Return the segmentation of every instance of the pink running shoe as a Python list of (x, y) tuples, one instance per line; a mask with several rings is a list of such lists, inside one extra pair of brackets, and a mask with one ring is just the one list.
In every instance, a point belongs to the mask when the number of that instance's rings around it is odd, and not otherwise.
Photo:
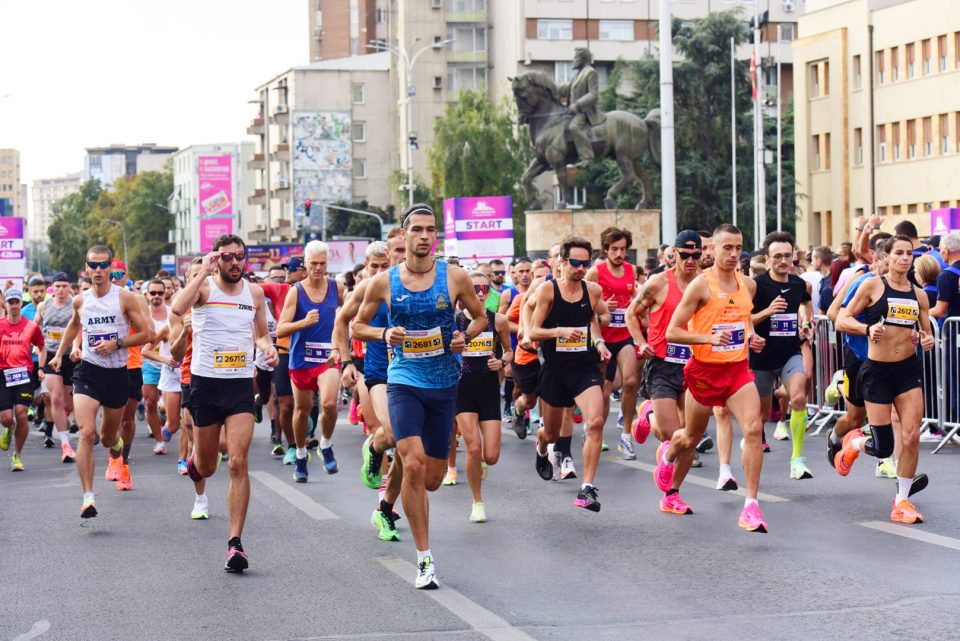
[(665, 512), (680, 515), (692, 514), (693, 512), (692, 508), (681, 499), (678, 493), (674, 493), (672, 494), (665, 494), (661, 499), (659, 503), (659, 507), (662, 512)]
[(768, 529), (766, 522), (763, 519), (761, 511), (757, 504), (750, 504), (744, 508), (739, 518), (738, 526), (750, 532), (767, 533)]
[(647, 439), (651, 431), (651, 427), (649, 417), (653, 410), (652, 401), (646, 400), (640, 405), (637, 416), (631, 428), (634, 441), (639, 444), (643, 444)]
[(355, 397), (350, 400), (348, 419), (351, 425), (356, 425), (359, 423), (358, 408)]
[(657, 487), (664, 493), (671, 489), (675, 465), (663, 462), (663, 454), (670, 446), (670, 440), (661, 443), (656, 452), (656, 467), (653, 474)]

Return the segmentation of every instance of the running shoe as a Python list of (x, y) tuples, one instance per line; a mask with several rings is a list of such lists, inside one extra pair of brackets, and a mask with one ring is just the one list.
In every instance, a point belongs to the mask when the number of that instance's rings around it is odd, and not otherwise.
[(415, 582), (416, 589), (438, 589), (439, 583), (436, 574), (435, 568), (431, 556), (426, 556), (418, 565), (418, 573)]
[(585, 488), (581, 488), (576, 497), (574, 503), (575, 507), (580, 507), (593, 512), (600, 512), (601, 506), (598, 497), (598, 488), (588, 484)]
[(547, 445), (548, 458), (552, 467), (552, 480), (556, 481), (560, 480), (562, 461), (562, 453), (556, 449), (555, 444), (552, 443)]
[(653, 411), (652, 401), (646, 400), (639, 406), (637, 417), (634, 421), (632, 427), (632, 435), (635, 441), (639, 444), (643, 444), (649, 436), (651, 430), (651, 426), (649, 418)]
[(132, 481), (128, 464), (123, 464), (121, 468), (119, 477), (116, 482), (116, 487), (118, 491), (129, 491), (133, 489)]
[(453, 486), (457, 485), (458, 477), (458, 473), (456, 468), (448, 468), (444, 477), (441, 484), (444, 486)]
[(225, 571), (232, 573), (240, 573), (249, 567), (248, 558), (240, 545), (229, 547), (226, 560)]
[(145, 421), (145, 406), (143, 402), (138, 402), (136, 410), (136, 419), (140, 421)]
[(10, 445), (12, 433), (11, 429), (4, 427), (2, 431), (0, 431), (0, 450), (7, 451)]
[(813, 478), (812, 472), (807, 466), (805, 457), (798, 457), (790, 461), (790, 479), (796, 480), (800, 480)]
[(841, 451), (835, 456), (834, 463), (834, 467), (841, 476), (847, 476), (859, 455), (859, 451), (853, 448), (852, 441), (863, 436), (861, 429), (854, 429), (846, 434), (843, 439)]
[(622, 411), (619, 411), (618, 414), (617, 422), (617, 426), (622, 432), (622, 430), (624, 423), (624, 417)]
[(322, 458), (324, 469), (329, 476), (338, 472), (338, 464), (335, 458), (332, 446), (327, 448), (318, 448)]
[(609, 447), (606, 441), (602, 439), (601, 444), (601, 452), (604, 452), (609, 451)]
[(518, 438), (521, 440), (525, 439), (527, 435), (527, 420), (526, 412), (522, 412), (517, 415), (513, 421), (513, 429)]
[(79, 429), (79, 427), (75, 421), (71, 420), (68, 427), (68, 431), (70, 434), (74, 434), (78, 433)]
[(921, 433), (919, 439), (920, 443), (939, 443), (944, 437), (943, 433), (932, 430), (926, 430)]
[(205, 520), (209, 519), (209, 512), (208, 501), (206, 497), (201, 497), (197, 496), (190, 516), (191, 520)]
[(282, 443), (278, 442), (273, 445), (270, 453), (274, 456), (285, 456), (285, 449), (282, 444)]
[(700, 458), (699, 454), (695, 449), (694, 453), (693, 458), (691, 462), (691, 468), (699, 468), (703, 466), (702, 460)]
[(296, 447), (288, 447), (284, 455), (283, 460), (283, 465), (293, 465), (296, 459)]
[(45, 448), (51, 449), (55, 446), (55, 442), (50, 436), (46, 436), (44, 439), (43, 444)]
[(831, 407), (835, 407), (841, 398), (840, 387), (844, 379), (844, 370), (837, 370), (834, 374), (829, 385), (827, 387), (824, 392), (824, 396), (827, 406)]
[(306, 483), (308, 479), (308, 458), (297, 458), (295, 462), (295, 469), (292, 475), (296, 483)]
[(358, 406), (356, 402), (356, 398), (351, 398), (349, 406), (348, 416), (348, 420), (351, 425), (359, 425)]
[(371, 517), (371, 524), (375, 527), (379, 529), (378, 538), (384, 541), (400, 541), (399, 533), (395, 524), (396, 517), (392, 514), (385, 514), (379, 509), (375, 509)]
[(153, 448), (153, 455), (166, 455), (166, 444), (162, 441), (160, 442), (156, 442)]
[(767, 525), (763, 519), (761, 511), (757, 503), (752, 503), (744, 508), (738, 520), (738, 526), (750, 532), (767, 533), (768, 529)]
[(913, 504), (908, 499), (902, 499), (898, 501), (894, 500), (894, 503), (890, 517), (891, 521), (907, 524), (924, 523), (922, 515), (918, 512)]
[(891, 456), (880, 460), (877, 464), (875, 475), (878, 478), (886, 478), (890, 479), (897, 478), (896, 469), (896, 464)]
[(106, 481), (115, 481), (119, 480), (122, 467), (123, 466), (122, 457), (112, 457), (112, 456), (108, 458), (108, 464), (104, 476)]
[(553, 476), (553, 466), (548, 455), (540, 455), (538, 451), (535, 451), (536, 457), (536, 462), (535, 466), (538, 474), (543, 480), (548, 481), (552, 480)]
[(471, 512), (468, 520), (473, 523), (485, 523), (487, 519), (485, 511), (485, 506), (483, 502), (473, 502)]
[(914, 477), (913, 483), (909, 492), (907, 496), (912, 496), (923, 490), (928, 486), (929, 480), (927, 474), (921, 473)]
[(718, 479), (716, 489), (720, 491), (736, 491), (738, 488), (738, 482), (733, 476), (727, 475), (721, 475)]
[(69, 443), (62, 443), (61, 448), (61, 459), (62, 463), (72, 463), (76, 460), (76, 455), (72, 447)]
[(364, 442), (362, 448), (362, 456), (361, 477), (365, 485), (371, 489), (376, 489), (380, 484), (382, 477), (382, 467), (383, 453), (372, 451), (372, 446), (374, 437), (371, 434)]
[(22, 462), (21, 455), (17, 453), (13, 453), (11, 456), (10, 465), (10, 470), (13, 472), (17, 472), (24, 471), (24, 467)]
[(80, 515), (82, 519), (86, 519), (96, 517), (98, 513), (95, 504), (95, 499), (92, 497), (85, 497), (83, 501)]
[(577, 475), (572, 457), (563, 457), (561, 464), (560, 478), (563, 480), (578, 478)]
[(203, 476), (197, 469), (195, 465), (194, 460), (195, 455), (191, 454), (187, 460), (187, 474), (191, 480), (197, 483), (203, 480)]
[(700, 442), (696, 445), (696, 451), (700, 453), (704, 453), (714, 448), (714, 442), (712, 438), (708, 435), (704, 434), (701, 438)]
[(673, 479), (675, 464), (668, 464), (663, 461), (663, 454), (670, 448), (670, 441), (668, 440), (660, 444), (656, 451), (656, 466), (653, 475), (658, 488), (665, 493), (671, 488)]
[(513, 418), (513, 414), (512, 409), (510, 405), (505, 405), (503, 410), (502, 419), (503, 422), (508, 423), (512, 422)]
[(168, 429), (167, 425), (163, 425), (161, 432), (162, 439), (164, 443), (169, 442), (174, 434)]
[(636, 454), (627, 434), (621, 434), (618, 445), (618, 451), (621, 453), (623, 460), (636, 460)]
[(835, 468), (835, 461), (836, 455), (842, 450), (842, 442), (838, 438), (832, 426), (829, 430), (828, 435), (826, 440), (828, 461), (831, 466)]
[(307, 441), (307, 449), (314, 450), (318, 448), (319, 444), (319, 439), (311, 437)]
[(768, 453), (772, 450), (766, 440), (765, 433), (763, 430), (761, 433), (761, 444), (763, 453)]
[(783, 421), (777, 422), (773, 437), (776, 440), (781, 441), (790, 440), (790, 431), (787, 423)]
[(680, 515), (694, 514), (692, 508), (681, 499), (678, 493), (665, 494), (659, 502), (660, 511)]
[(178, 474), (183, 475), (187, 475), (188, 472), (187, 467), (187, 459), (179, 459), (177, 466)]
[(622, 397), (622, 392), (619, 390), (615, 390), (617, 391), (613, 391), (611, 395), (611, 399), (616, 402), (620, 402)]

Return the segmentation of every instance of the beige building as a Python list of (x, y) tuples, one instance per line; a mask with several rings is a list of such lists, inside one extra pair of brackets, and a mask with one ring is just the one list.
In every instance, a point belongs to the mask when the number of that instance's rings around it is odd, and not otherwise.
[(22, 189), (20, 179), (20, 155), (18, 150), (12, 149), (0, 149), (0, 216), (9, 216), (24, 217), (26, 205), (22, 197)]
[(115, 182), (124, 177), (129, 178), (146, 171), (164, 171), (169, 158), (177, 151), (176, 147), (159, 146), (154, 143), (145, 143), (138, 145), (124, 145), (116, 144), (105, 147), (87, 148), (84, 163), (84, 182), (93, 179), (99, 180), (104, 190), (113, 189)]
[(53, 205), (58, 201), (78, 191), (83, 183), (83, 172), (78, 172), (56, 178), (38, 179), (33, 182), (32, 191), (33, 206), (28, 216), (27, 229), (28, 241), (46, 244), (48, 240), (47, 231), (53, 219)]
[(310, 39), (310, 61), (327, 60), (376, 52), (367, 46), (371, 41), (384, 38), (386, 31), (385, 7), (388, 0), (308, 0), (308, 23)]
[[(246, 132), (256, 137), (256, 146), (247, 166), (256, 171), (255, 185), (247, 196), (248, 202), (260, 207), (256, 231), (249, 234), (252, 241), (278, 243), (292, 242), (302, 238), (303, 231), (320, 224), (321, 203), (368, 201), (371, 205), (385, 206), (391, 202), (390, 177), (391, 164), (390, 141), (397, 139), (389, 88), (389, 52), (320, 61), (290, 69), (257, 88), (258, 113)], [(305, 202), (312, 201), (311, 219), (304, 218)]]
[(836, 244), (852, 238), (856, 216), (876, 211), (885, 217), (886, 232), (901, 220), (913, 220), (922, 236), (930, 233), (930, 209), (960, 206), (960, 103), (960, 3), (953, 0), (808, 0), (807, 13), (799, 20), (802, 38), (793, 44), (799, 82), (795, 82), (795, 140), (797, 188), (802, 215), (797, 227), (799, 244)]

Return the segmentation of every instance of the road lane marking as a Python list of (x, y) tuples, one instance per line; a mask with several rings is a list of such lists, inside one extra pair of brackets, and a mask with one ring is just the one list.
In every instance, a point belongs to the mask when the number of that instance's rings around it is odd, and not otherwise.
[(46, 633), (51, 627), (51, 623), (47, 620), (41, 620), (34, 623), (31, 628), (27, 633), (18, 636), (13, 639), (13, 641), (29, 641)]
[[(605, 460), (625, 466), (643, 470), (652, 474), (655, 469), (654, 465), (649, 464), (638, 461), (625, 460), (615, 456), (607, 455)], [(709, 479), (697, 476), (689, 473), (684, 480), (684, 483), (688, 483), (704, 487), (710, 489), (716, 490), (716, 480)], [(787, 502), (791, 499), (768, 494), (762, 492), (758, 492), (758, 500), (766, 502)], [(746, 497), (746, 492), (743, 488), (733, 491), (725, 492), (725, 494), (731, 494)]]
[(256, 470), (249, 473), (251, 477), (255, 478), (297, 508), (315, 520), (334, 520), (339, 518), (336, 514), (316, 502), (308, 496), (268, 472)]
[[(472, 628), (493, 641), (535, 641), (535, 639), (524, 632), (512, 626), (502, 618), (449, 587), (441, 586), (440, 589), (421, 591), (426, 595), (467, 623)], [(398, 558), (382, 558), (378, 560), (388, 569), (412, 585), (417, 569), (412, 563)]]
[(861, 526), (887, 533), (951, 549), (960, 551), (960, 540), (915, 529), (911, 529), (909, 526), (899, 525), (887, 522), (876, 521), (860, 522)]

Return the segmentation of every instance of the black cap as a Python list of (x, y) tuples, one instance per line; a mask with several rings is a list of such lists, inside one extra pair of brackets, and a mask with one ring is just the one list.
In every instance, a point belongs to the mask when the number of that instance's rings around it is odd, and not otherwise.
[(65, 272), (58, 272), (53, 275), (52, 282), (70, 282), (69, 278)]
[(925, 244), (931, 247), (935, 248), (939, 248), (941, 237), (940, 235), (931, 235)]
[(303, 267), (303, 259), (298, 256), (294, 256), (289, 259), (288, 262), (282, 265), (283, 268), (288, 271), (296, 271), (302, 267)]
[(702, 249), (702, 243), (701, 238), (698, 232), (688, 229), (680, 232), (676, 238), (674, 245), (675, 248)]
[(28, 286), (42, 285), (46, 285), (44, 278), (41, 276), (34, 276), (29, 279)]

